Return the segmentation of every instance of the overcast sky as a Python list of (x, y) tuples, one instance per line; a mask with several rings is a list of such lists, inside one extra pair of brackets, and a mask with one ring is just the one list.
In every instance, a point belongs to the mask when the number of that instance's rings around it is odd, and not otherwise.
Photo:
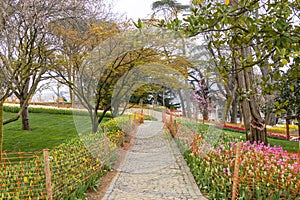
[[(122, 14), (125, 13), (128, 19), (132, 18), (132, 19), (136, 20), (139, 18), (144, 19), (142, 18), (146, 18), (150, 16), (152, 11), (151, 10), (151, 4), (158, 0), (115, 0), (115, 11), (116, 11)], [(177, 0), (177, 2), (184, 4), (189, 4), (190, 0)]]

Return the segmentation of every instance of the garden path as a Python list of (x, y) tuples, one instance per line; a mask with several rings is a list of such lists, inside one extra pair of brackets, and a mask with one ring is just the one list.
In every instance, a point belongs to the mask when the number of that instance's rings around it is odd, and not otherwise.
[[(151, 122), (147, 120), (144, 124), (140, 125), (136, 134), (135, 141), (133, 146), (126, 156), (124, 161), (118, 169), (117, 168), (118, 173), (115, 177), (103, 198), (106, 200), (112, 199), (116, 200), (127, 199), (192, 199), (206, 199), (201, 193), (198, 188), (191, 173), (170, 134), (163, 128), (165, 126), (161, 120)], [(161, 119), (161, 114), (157, 112), (156, 117)]]

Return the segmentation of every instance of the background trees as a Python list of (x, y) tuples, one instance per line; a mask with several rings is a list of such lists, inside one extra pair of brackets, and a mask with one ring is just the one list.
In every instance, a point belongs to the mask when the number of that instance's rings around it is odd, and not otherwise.
[[(95, 1), (91, 0), (81, 1), (65, 1), (53, 0), (39, 1), (35, 0), (17, 1), (6, 0), (1, 1), (0, 18), (0, 42), (1, 98), (0, 104), (2, 105), (4, 101), (10, 94), (14, 93), (20, 101), (20, 112), (14, 117), (0, 124), (1, 130), (3, 124), (17, 120), (22, 115), (22, 128), (26, 130), (30, 129), (28, 110), (28, 101), (35, 92), (40, 81), (46, 78), (45, 73), (50, 70), (55, 66), (57, 61), (56, 57), (59, 46), (56, 42), (57, 38), (53, 31), (53, 25), (58, 24), (71, 25), (75, 26), (80, 22), (86, 20), (87, 16), (92, 17), (99, 17), (99, 12), (104, 10), (98, 5), (104, 5), (102, 1)], [(0, 143), (2, 144), (2, 135), (1, 133)], [(92, 10), (99, 7), (98, 11)]]
[[(173, 22), (173, 27), (176, 26), (187, 33), (191, 37), (205, 33), (207, 37), (203, 37), (210, 41), (210, 46), (215, 54), (215, 59), (221, 67), (222, 74), (232, 74), (237, 84), (237, 92), (242, 112), (248, 140), (252, 142), (260, 140), (267, 143), (264, 121), (261, 115), (258, 94), (267, 89), (266, 84), (269, 80), (278, 81), (282, 75), (282, 69), (284, 68), (288, 71), (295, 69), (299, 64), (296, 58), (299, 54), (299, 23), (295, 22), (300, 19), (297, 15), (300, 6), (295, 2), (283, 1), (230, 1), (229, 5), (215, 1), (193, 1), (193, 6), (191, 10), (191, 14), (182, 21)], [(254, 79), (259, 74), (263, 76), (263, 81), (258, 85), (259, 82)], [(221, 52), (220, 47), (228, 50)], [(267, 73), (262, 72), (267, 69)]]
[[(6, 74), (10, 73), (10, 76), (15, 76), (11, 79), (14, 83), (14, 93), (20, 101), (21, 112), (15, 117), (3, 123), (8, 123), (17, 119), (22, 116), (23, 130), (30, 130), (28, 111), (28, 101), (35, 91), (39, 82), (45, 78), (45, 73), (52, 70), (57, 64), (57, 52), (62, 48), (54, 31), (60, 28), (66, 30), (70, 27), (79, 27), (84, 24), (87, 18), (96, 19), (102, 15), (107, 17), (107, 13), (100, 13), (105, 11), (99, 6), (101, 5), (104, 7), (103, 1), (94, 1), (90, 0), (82, 1), (43, 1), (30, 0), (26, 1), (6, 1), (2, 2), (4, 8), (3, 12), (5, 17), (5, 22), (2, 26), (1, 35), (2, 39), (1, 48), (1, 59), (4, 65), (8, 66), (10, 70), (6, 70)], [(72, 57), (76, 57), (76, 55), (79, 51), (74, 44), (72, 47), (73, 53)], [(100, 10), (95, 11), (94, 8), (99, 8)]]

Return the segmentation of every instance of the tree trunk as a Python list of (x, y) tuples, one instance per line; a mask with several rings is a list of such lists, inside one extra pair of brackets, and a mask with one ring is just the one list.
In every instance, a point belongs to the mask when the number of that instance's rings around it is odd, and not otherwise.
[(232, 101), (232, 97), (230, 95), (227, 99), (225, 106), (224, 113), (223, 111), (222, 118), (222, 123), (225, 124), (227, 120), (227, 116), (229, 111), (230, 105)]
[[(267, 138), (266, 127), (262, 118), (261, 118), (257, 103), (255, 98), (254, 95), (250, 95), (252, 96), (242, 96), (243, 98), (242, 102), (241, 103), (241, 109), (243, 114), (244, 128), (245, 126), (246, 135), (246, 139), (252, 143), (257, 142), (259, 141), (265, 143), (263, 144), (267, 144)], [(252, 69), (241, 69), (240, 70), (241, 66), (239, 56), (235, 56), (235, 63), (236, 69), (240, 69), (239, 70), (237, 73), (238, 87), (243, 91), (243, 95), (244, 95), (249, 91), (251, 90), (251, 85), (252, 87), (251, 81), (253, 78), (253, 73)], [(240, 51), (241, 55), (241, 56), (245, 57), (246, 51), (243, 47)]]
[(236, 117), (237, 119), (237, 102), (236, 98), (234, 99), (233, 99), (232, 103), (232, 107), (231, 118), (230, 122), (236, 124), (237, 122)]
[(297, 119), (298, 123), (298, 135), (299, 149), (299, 153), (300, 151), (300, 117), (299, 115)]
[(30, 130), (29, 114), (28, 109), (28, 104), (26, 100), (25, 99), (27, 98), (22, 98), (20, 101), (20, 107), (25, 104), (24, 110), (23, 110), (21, 115), (22, 121), (22, 130)]
[(3, 101), (0, 101), (0, 162), (2, 158), (3, 142)]
[(286, 118), (286, 130), (287, 140), (291, 139), (290, 138), (290, 130), (289, 129), (290, 119), (288, 115)]
[(227, 120), (227, 117), (229, 112), (230, 106), (235, 99), (236, 98), (235, 95), (236, 91), (238, 86), (236, 81), (234, 81), (234, 85), (232, 90), (227, 86), (225, 86), (226, 96), (227, 94), (227, 100), (226, 102), (224, 111), (222, 115), (222, 121), (223, 125)]
[(271, 125), (272, 126), (276, 125), (276, 114), (271, 112), (267, 112), (265, 120), (266, 125)]
[(207, 115), (209, 115), (208, 108), (209, 107), (205, 107), (203, 110), (203, 120), (209, 120), (209, 116)]
[(98, 131), (98, 127), (99, 125), (96, 111), (93, 116), (93, 118), (92, 123), (93, 121), (92, 126), (92, 132), (95, 133)]
[(158, 98), (158, 94), (156, 94), (158, 93), (154, 94), (154, 99), (153, 102), (154, 100), (154, 105), (157, 106)]
[[(241, 104), (241, 109), (242, 109), (244, 125), (246, 133), (246, 139), (250, 141), (252, 143), (257, 142), (259, 141), (265, 143), (263, 144), (267, 144), (267, 139), (266, 128), (260, 115), (254, 96), (251, 96), (244, 99)], [(245, 91), (247, 91), (251, 88), (247, 88), (250, 86), (250, 78), (252, 71), (249, 71), (243, 70), (238, 73), (238, 79), (239, 87), (243, 89)]]
[(162, 98), (162, 102), (164, 108), (165, 106), (165, 90), (163, 86)]
[(239, 116), (240, 124), (242, 124), (243, 120), (243, 115), (241, 107), (241, 105), (238, 105), (239, 109)]
[(186, 111), (184, 99), (182, 95), (182, 91), (180, 88), (178, 92), (181, 104), (182, 112), (182, 114), (185, 118), (186, 116)]

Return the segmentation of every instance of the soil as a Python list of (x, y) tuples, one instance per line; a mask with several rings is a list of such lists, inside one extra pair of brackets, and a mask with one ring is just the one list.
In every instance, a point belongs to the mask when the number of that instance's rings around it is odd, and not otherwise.
[(130, 135), (129, 135), (124, 143), (118, 151), (118, 158), (117, 160), (112, 167), (112, 169), (105, 174), (105, 175), (101, 177), (99, 186), (96, 189), (87, 191), (87, 196), (88, 200), (98, 200), (103, 198), (112, 181), (116, 176), (118, 173), (118, 171), (116, 169), (120, 168), (119, 167), (125, 159), (127, 153), (131, 148), (133, 146), (134, 140), (134, 136)]

